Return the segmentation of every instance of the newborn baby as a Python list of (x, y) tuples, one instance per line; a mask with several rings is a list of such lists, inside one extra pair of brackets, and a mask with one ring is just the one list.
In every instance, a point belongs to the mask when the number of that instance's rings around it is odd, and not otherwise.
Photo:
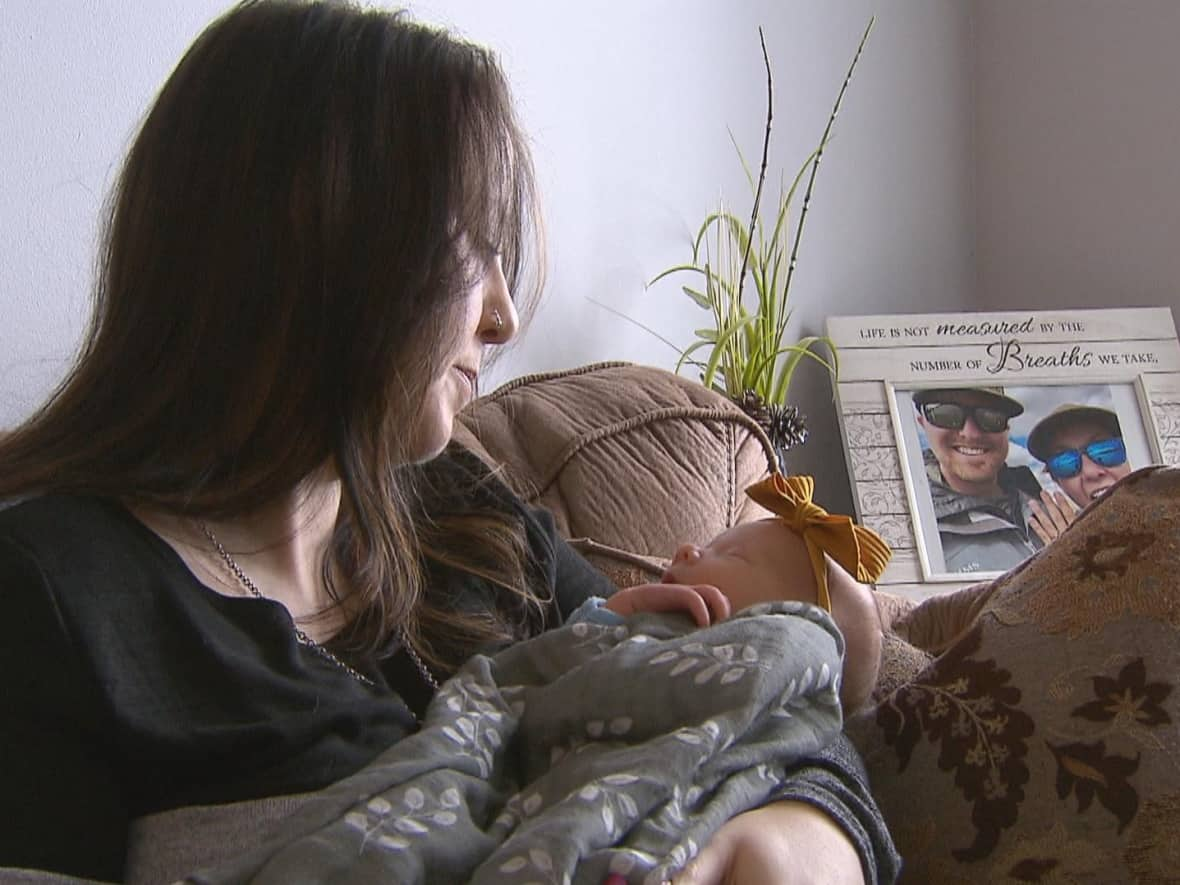
[(724, 531), (704, 545), (682, 544), (659, 582), (621, 589), (602, 604), (608, 610), (624, 616), (642, 611), (687, 611), (701, 627), (724, 619), (734, 612), (764, 602), (790, 600), (814, 603), (830, 612), (846, 643), (841, 695), (846, 715), (866, 702), (875, 684), (880, 664), (883, 629), (872, 589), (863, 582), (877, 580), (891, 554), (887, 545), (873, 531), (854, 525), (848, 517), (830, 516), (811, 502), (812, 478), (774, 475), (746, 491), (754, 500), (778, 516), (741, 524)]

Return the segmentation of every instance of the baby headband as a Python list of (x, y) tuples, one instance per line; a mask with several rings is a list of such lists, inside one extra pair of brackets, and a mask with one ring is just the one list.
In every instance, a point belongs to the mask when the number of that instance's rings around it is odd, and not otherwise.
[(812, 501), (815, 480), (809, 476), (786, 476), (776, 473), (746, 489), (747, 495), (757, 503), (778, 516), (804, 540), (818, 587), (818, 604), (830, 613), (831, 601), (828, 586), (825, 553), (859, 581), (869, 583), (879, 579), (892, 555), (891, 549), (875, 531), (855, 524), (849, 516), (829, 514)]

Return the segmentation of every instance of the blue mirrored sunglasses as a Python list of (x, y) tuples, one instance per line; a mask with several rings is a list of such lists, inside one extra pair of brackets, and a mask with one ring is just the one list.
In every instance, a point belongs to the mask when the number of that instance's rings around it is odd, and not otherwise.
[(1108, 439), (1091, 442), (1080, 450), (1068, 449), (1053, 455), (1047, 459), (1046, 466), (1051, 476), (1056, 480), (1072, 478), (1080, 473), (1082, 466), (1082, 455), (1085, 454), (1093, 463), (1106, 468), (1114, 467), (1125, 463), (1127, 459), (1125, 444), (1122, 438), (1116, 437)]

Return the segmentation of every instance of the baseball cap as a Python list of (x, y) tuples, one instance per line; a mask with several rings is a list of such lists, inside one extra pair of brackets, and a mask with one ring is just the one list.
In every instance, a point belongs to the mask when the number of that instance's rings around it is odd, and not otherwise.
[(1041, 461), (1046, 461), (1051, 454), (1050, 443), (1055, 434), (1061, 427), (1077, 421), (1088, 421), (1105, 428), (1115, 437), (1121, 437), (1122, 433), (1117, 415), (1109, 409), (1072, 403), (1067, 403), (1057, 407), (1035, 425), (1029, 435), (1027, 448), (1032, 455)]
[(1024, 412), (1024, 408), (1021, 403), (1014, 399), (1005, 395), (1000, 387), (973, 387), (969, 388), (932, 388), (915, 391), (912, 398), (917, 407), (928, 403), (953, 402), (947, 395), (962, 394), (969, 393), (983, 396), (990, 406), (1007, 414), (1009, 418), (1017, 416)]

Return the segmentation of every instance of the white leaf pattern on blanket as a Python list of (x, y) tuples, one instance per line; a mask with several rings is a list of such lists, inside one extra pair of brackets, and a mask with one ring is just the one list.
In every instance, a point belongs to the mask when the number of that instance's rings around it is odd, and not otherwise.
[(668, 675), (676, 677), (702, 667), (693, 677), (694, 684), (701, 685), (707, 684), (720, 673), (722, 685), (729, 685), (742, 679), (750, 669), (759, 666), (758, 650), (749, 644), (727, 643), (709, 647), (701, 643), (689, 643), (676, 650), (669, 650), (653, 657), (649, 662), (649, 666), (658, 666), (675, 662)]
[(643, 642), (648, 641), (649, 637), (643, 636), (629, 637), (630, 632), (626, 626), (622, 625), (609, 626), (587, 622), (577, 622), (570, 627), (573, 636), (584, 641), (573, 645), (580, 650), (592, 645), (596, 652), (602, 653), (607, 651), (625, 640)]
[(495, 753), (500, 748), (503, 739), (499, 727), (504, 718), (500, 710), (487, 700), (489, 693), (487, 688), (479, 683), (469, 674), (460, 674), (443, 685), (439, 696), (447, 709), (456, 714), (452, 724), (443, 726), (440, 732), (458, 745), (463, 753), (477, 761), (481, 775), (485, 777), (490, 774)]
[(526, 855), (515, 855), (500, 865), (500, 871), (509, 874), (519, 873), (531, 867), (547, 875), (548, 882), (554, 870), (554, 864), (551, 855), (543, 849), (530, 849)]
[[(437, 797), (430, 796), (420, 788), (410, 787), (401, 792), (401, 810), (384, 796), (374, 797), (365, 804), (365, 811), (352, 811), (345, 816), (345, 823), (350, 827), (363, 833), (366, 844), (376, 834), (376, 845), (389, 850), (400, 851), (412, 846), (407, 836), (424, 836), (431, 832), (430, 824), (440, 827), (453, 827), (459, 819), (454, 809), (460, 807), (462, 800), (458, 790), (453, 788), (444, 789)], [(381, 831), (390, 827), (396, 831), (396, 835)]]

